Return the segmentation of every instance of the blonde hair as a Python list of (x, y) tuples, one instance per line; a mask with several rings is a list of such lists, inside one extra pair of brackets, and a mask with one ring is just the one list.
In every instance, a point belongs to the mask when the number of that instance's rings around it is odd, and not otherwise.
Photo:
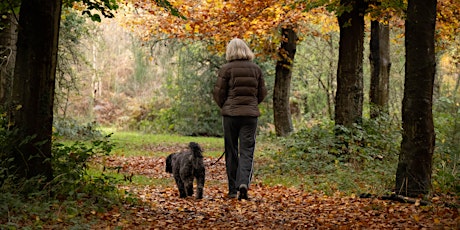
[(253, 60), (255, 56), (248, 46), (243, 40), (238, 38), (233, 38), (228, 44), (226, 50), (226, 60), (229, 61), (241, 59), (249, 60)]

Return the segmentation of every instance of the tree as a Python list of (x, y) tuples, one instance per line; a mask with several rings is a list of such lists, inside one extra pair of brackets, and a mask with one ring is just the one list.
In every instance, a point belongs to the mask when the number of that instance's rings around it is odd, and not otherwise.
[(30, 0), (21, 2), (18, 30), (17, 53), (13, 82), (12, 99), (13, 103), (17, 107), (13, 111), (12, 118), (14, 125), (18, 130), (18, 134), (15, 145), (17, 148), (14, 157), (21, 178), (29, 178), (40, 175), (46, 177), (49, 181), (52, 177), (52, 170), (50, 161), (51, 155), (51, 143), (55, 78), (61, 5), (61, 0)]
[[(10, 128), (15, 130), (15, 138), (12, 143), (14, 151), (8, 153), (8, 158), (15, 158), (12, 167), (7, 166), (16, 170), (18, 179), (42, 176), (48, 181), (53, 178), (53, 170), (51, 166), (51, 151), (53, 116), (53, 108), (55, 93), (55, 85), (58, 45), (61, 11), (62, 6), (75, 7), (95, 21), (100, 21), (99, 11), (105, 17), (113, 17), (112, 11), (118, 8), (116, 0), (104, 0), (100, 1), (88, 0), (67, 1), (57, 0), (48, 0), (44, 1), (34, 0), (23, 1), (16, 0), (5, 3), (13, 9), (12, 3), (20, 5), (19, 11), (20, 15), (16, 47), (17, 51), (14, 70), (14, 77), (12, 81), (11, 97), (9, 94), (2, 99), (9, 105)], [(157, 0), (158, 4), (164, 6), (169, 10), (174, 11), (167, 0)], [(0, 13), (4, 12), (6, 5), (2, 3), (0, 7)], [(3, 79), (1, 87), (3, 91)]]
[[(3, 1), (0, 5), (0, 57), (0, 101), (2, 105), (4, 105), (11, 101), (11, 96), (13, 76), (16, 56), (17, 28), (19, 17), (19, 10), (22, 0), (11, 0), (9, 1)], [(84, 14), (88, 15), (92, 20), (99, 21), (101, 20), (99, 13), (106, 17), (114, 17), (112, 10), (116, 10), (118, 6), (115, 0), (104, 0), (101, 2), (96, 2), (93, 0), (78, 0), (74, 1), (70, 0), (64, 0), (62, 5), (69, 8), (74, 7), (79, 9)], [(162, 1), (165, 5), (167, 1)]]
[(384, 113), (388, 114), (389, 88), (389, 80), (391, 63), (390, 56), (390, 41), (389, 36), (390, 32), (389, 25), (375, 20), (371, 21), (371, 29), (370, 52), (369, 58), (371, 66), (371, 79), (369, 95), (371, 112), (370, 113), (371, 118), (375, 118)]
[(339, 53), (339, 57), (337, 73), (337, 86), (335, 112), (335, 121), (336, 125), (343, 125), (347, 127), (351, 127), (353, 123), (360, 123), (362, 118), (363, 100), (363, 53), (364, 31), (364, 15), (365, 7), (364, 0), (341, 0), (340, 2), (343, 12), (339, 12), (338, 18), (340, 30)]
[(281, 45), (278, 52), (279, 56), (276, 66), (276, 71), (275, 84), (273, 94), (273, 105), (274, 115), (275, 131), (278, 136), (285, 136), (293, 131), (290, 109), (290, 105), (289, 100), (292, 70), (294, 58), (296, 51), (296, 47), (298, 38), (294, 28), (281, 28), (282, 40)]
[(0, 105), (6, 105), (7, 101), (10, 96), (11, 92), (11, 88), (14, 70), (15, 61), (16, 53), (16, 47), (15, 45), (17, 37), (17, 12), (15, 13), (19, 8), (19, 3), (15, 1), (0, 3), (0, 69)]
[(403, 126), (401, 147), (396, 175), (396, 187), (395, 189), (397, 193), (415, 197), (421, 194), (427, 194), (430, 190), (431, 184), (432, 160), (435, 143), (435, 137), (432, 110), (433, 89), (436, 66), (435, 51), (435, 46), (436, 0), (409, 0), (405, 28), (406, 41), (405, 39), (406, 55), (405, 74), (404, 95), (402, 107), (402, 122)]
[[(402, 1), (384, 0), (370, 0), (370, 6), (369, 13), (371, 17), (371, 40), (370, 44), (371, 80), (370, 90), (369, 94), (370, 98), (371, 117), (376, 117), (382, 113), (388, 113), (388, 106), (389, 74), (391, 65), (391, 61), (389, 55), (389, 21), (399, 21), (404, 17), (407, 4)], [(457, 12), (460, 7), (460, 2), (453, 0), (440, 0), (437, 4), (436, 31), (435, 37), (437, 54), (439, 58), (443, 51), (447, 50), (449, 46), (455, 45), (455, 36), (459, 33), (460, 23), (460, 14)], [(435, 87), (434, 96), (436, 93), (436, 82), (441, 76), (436, 75), (435, 78)]]
[(367, 10), (371, 20), (371, 24), (370, 53), (369, 57), (371, 73), (371, 77), (369, 94), (370, 114), (370, 118), (376, 118), (381, 115), (389, 113), (389, 108), (390, 70), (391, 66), (390, 53), (390, 23), (395, 21), (394, 25), (402, 25), (401, 20), (403, 17), (403, 12), (407, 5), (403, 1), (385, 0), (370, 0), (368, 9)]
[[(14, 64), (14, 73), (11, 86), (5, 85), (5, 91), (12, 92), (2, 96), (2, 101), (8, 105), (10, 128), (15, 129), (15, 138), (12, 143), (14, 151), (9, 153), (7, 157), (15, 159), (10, 168), (14, 168), (18, 179), (42, 176), (48, 181), (53, 178), (53, 171), (51, 165), (51, 156), (53, 113), (53, 108), (55, 92), (55, 84), (57, 62), (58, 42), (61, 12), (63, 1), (59, 0), (42, 1), (36, 0), (26, 1), (14, 0), (5, 4), (0, 4), (0, 12), (7, 10), (10, 14), (14, 12), (15, 7), (19, 7), (19, 17), (18, 29), (10, 32), (12, 47), (17, 50), (16, 57), (10, 60)], [(82, 14), (87, 14), (94, 20), (100, 20), (99, 15), (93, 11), (100, 12), (106, 17), (113, 17), (111, 11), (117, 8), (115, 0), (104, 0), (98, 3), (91, 0), (80, 0), (76, 1), (65, 1), (64, 6), (74, 6), (74, 3), (81, 2), (83, 6)]]
[(12, 77), (14, 70), (14, 64), (16, 52), (16, 46), (13, 44), (16, 40), (14, 31), (16, 30), (17, 25), (12, 14), (6, 16), (8, 21), (5, 26), (3, 30), (0, 31), (0, 44), (2, 44), (0, 48), (1, 61), (0, 62), (0, 104), (4, 105), (6, 103), (6, 99), (10, 93), (11, 86), (13, 77)]

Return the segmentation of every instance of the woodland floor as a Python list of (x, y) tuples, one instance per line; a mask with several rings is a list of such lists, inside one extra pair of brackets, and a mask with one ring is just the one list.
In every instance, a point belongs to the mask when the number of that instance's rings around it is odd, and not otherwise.
[(102, 213), (95, 213), (98, 224), (94, 225), (93, 229), (460, 229), (460, 221), (458, 199), (445, 196), (434, 196), (429, 205), (423, 206), (418, 203), (410, 204), (376, 198), (360, 198), (356, 196), (347, 196), (339, 193), (329, 196), (319, 192), (308, 193), (298, 189), (279, 186), (268, 186), (258, 182), (256, 177), (250, 188), (249, 193), (250, 200), (229, 199), (225, 197), (227, 192), (224, 159), (213, 165), (217, 158), (204, 158), (207, 169), (204, 199), (198, 200), (194, 198), (181, 199), (175, 186), (172, 176), (164, 171), (165, 163), (165, 157), (127, 157), (113, 156), (106, 160), (106, 164), (114, 166), (123, 166), (122, 172), (127, 175), (143, 175), (151, 178), (170, 181), (162, 186), (145, 186), (125, 185), (120, 188), (132, 193), (142, 201), (135, 205), (127, 205), (121, 210), (116, 208)]

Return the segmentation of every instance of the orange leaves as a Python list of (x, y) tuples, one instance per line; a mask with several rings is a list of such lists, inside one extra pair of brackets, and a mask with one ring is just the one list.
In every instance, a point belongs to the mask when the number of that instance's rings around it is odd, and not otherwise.
[(258, 182), (256, 177), (254, 183), (250, 185), (249, 194), (250, 200), (226, 199), (227, 189), (225, 170), (225, 164), (223, 160), (214, 165), (216, 158), (205, 157), (205, 163), (207, 171), (203, 199), (188, 198), (184, 199), (179, 198), (177, 189), (171, 175), (164, 172), (164, 157), (112, 157), (106, 161), (111, 166), (122, 165), (124, 173), (132, 173), (166, 181), (160, 185), (138, 185), (130, 184), (120, 187), (139, 199), (139, 204), (126, 204), (123, 210), (114, 209), (104, 213), (96, 213), (101, 222), (96, 228), (101, 229), (113, 229), (117, 227), (140, 229), (313, 229), (428, 229), (436, 228), (443, 229), (451, 229), (458, 228), (460, 221), (458, 209), (454, 207), (446, 207), (442, 199), (434, 197), (430, 206), (422, 206), (372, 198), (362, 199), (354, 195), (348, 196), (338, 192), (330, 196), (320, 192), (307, 193), (302, 190), (280, 186), (268, 186)]
[(439, 0), (437, 6), (437, 19), (436, 26), (437, 34), (436, 32), (437, 40), (442, 44), (438, 44), (442, 49), (444, 44), (441, 43), (448, 41), (453, 41), (457, 38), (458, 41), (458, 35), (460, 32), (460, 1), (456, 0)]
[[(215, 44), (225, 44), (231, 39), (235, 37), (240, 37), (250, 42), (253, 47), (261, 51), (267, 51), (261, 44), (272, 43), (279, 44), (277, 39), (279, 26), (296, 25), (300, 22), (306, 20), (308, 13), (304, 12), (305, 8), (305, 4), (296, 3), (292, 0), (277, 1), (273, 0), (260, 1), (256, 0), (241, 1), (235, 0), (203, 0), (199, 1), (191, 0), (174, 0), (170, 1), (187, 19), (186, 21), (168, 14), (161, 13), (161, 8), (157, 7), (151, 1), (132, 0), (134, 5), (150, 15), (142, 14), (142, 19), (137, 18), (134, 20), (141, 20), (145, 23), (136, 23), (137, 26), (149, 31), (150, 33), (143, 35), (152, 36), (166, 34), (171, 37), (186, 39), (213, 40)], [(225, 45), (220, 45), (216, 47), (218, 52), (224, 52)], [(268, 50), (271, 52), (275, 50)]]

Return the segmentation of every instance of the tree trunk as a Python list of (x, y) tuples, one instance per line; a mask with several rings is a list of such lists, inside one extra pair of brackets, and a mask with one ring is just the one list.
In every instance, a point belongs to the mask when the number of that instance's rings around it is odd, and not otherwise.
[(351, 128), (353, 123), (361, 123), (362, 118), (363, 100), (363, 53), (364, 31), (364, 0), (341, 0), (342, 7), (353, 6), (350, 12), (344, 11), (338, 18), (340, 30), (339, 55), (337, 74), (337, 86), (335, 112), (335, 125), (343, 125)]
[(276, 73), (274, 90), (273, 95), (273, 105), (275, 129), (277, 136), (286, 136), (293, 130), (291, 117), (289, 100), (293, 61), (295, 55), (298, 38), (296, 32), (291, 28), (282, 28), (281, 31), (283, 40), (279, 49), (279, 59), (276, 65)]
[(11, 100), (11, 92), (14, 70), (16, 55), (17, 27), (17, 19), (13, 14), (9, 14), (5, 20), (3, 25), (5, 26), (0, 32), (0, 105), (4, 105)]
[(409, 0), (405, 28), (405, 41), (406, 53), (405, 76), (404, 95), (402, 107), (402, 122), (403, 126), (401, 147), (396, 175), (396, 193), (412, 197), (415, 197), (421, 194), (427, 194), (431, 186), (432, 160), (435, 143), (435, 137), (432, 112), (433, 89), (436, 64), (434, 49), (434, 39), (436, 15), (436, 0)]
[(335, 98), (334, 96), (336, 91), (335, 87), (336, 87), (335, 81), (336, 83), (336, 77), (334, 72), (335, 66), (334, 68), (335, 61), (332, 57), (334, 56), (334, 48), (335, 50), (334, 44), (336, 44), (336, 41), (332, 39), (331, 35), (331, 39), (328, 40), (328, 47), (330, 55), (329, 62), (329, 66), (330, 70), (328, 71), (327, 84), (327, 107), (329, 118), (329, 119), (333, 120), (334, 118), (334, 114)]
[(53, 113), (53, 105), (58, 44), (58, 35), (62, 0), (28, 0), (22, 2), (20, 9), (20, 17), (18, 31), (17, 56), (13, 84), (13, 103), (19, 108), (13, 112), (12, 116), (15, 126), (18, 130), (18, 136), (16, 145), (15, 162), (19, 169), (20, 177), (29, 178), (40, 175), (45, 176), (48, 180), (52, 179), (51, 156), (51, 144)]
[(370, 97), (370, 109), (371, 107), (370, 115), (372, 119), (384, 114), (388, 114), (389, 88), (389, 77), (391, 64), (390, 57), (389, 30), (388, 24), (383, 24), (377, 21), (371, 21), (371, 28), (370, 53), (369, 59), (371, 64), (371, 82), (369, 95)]

